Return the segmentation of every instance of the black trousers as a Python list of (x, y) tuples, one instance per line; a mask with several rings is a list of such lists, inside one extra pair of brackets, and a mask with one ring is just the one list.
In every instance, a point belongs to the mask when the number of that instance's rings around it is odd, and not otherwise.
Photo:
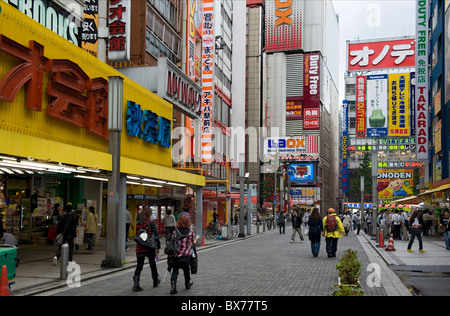
[(327, 253), (333, 255), (331, 256), (335, 256), (337, 249), (338, 238), (327, 237), (325, 238), (326, 242), (326, 249)]
[[(66, 240), (64, 237), (63, 242), (63, 244), (67, 242), (67, 243), (69, 246), (69, 255), (68, 259), (69, 261), (73, 261), (74, 242), (74, 240)], [(55, 255), (57, 258), (59, 260), (61, 256), (61, 249), (62, 245), (59, 245), (57, 251)]]
[(157, 268), (155, 260), (156, 254), (154, 253), (151, 253), (147, 254), (141, 254), (137, 255), (137, 264), (134, 276), (140, 276), (141, 273), (143, 269), (145, 261), (145, 258), (148, 258), (150, 267), (152, 274), (152, 278), (155, 282), (158, 276)]
[(179, 274), (179, 270), (182, 269), (184, 273), (185, 283), (187, 285), (190, 280), (190, 270), (189, 257), (177, 257), (173, 259), (172, 270), (171, 278), (171, 282), (176, 283)]

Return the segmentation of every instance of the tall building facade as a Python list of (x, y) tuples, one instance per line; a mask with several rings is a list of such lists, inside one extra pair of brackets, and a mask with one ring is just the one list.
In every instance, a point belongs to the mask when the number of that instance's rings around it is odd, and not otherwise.
[[(255, 170), (259, 167), (260, 173), (252, 177), (254, 172), (250, 172), (251, 181), (260, 185), (260, 203), (269, 208), (274, 206), (279, 209), (280, 199), (284, 207), (291, 205), (309, 206), (314, 205), (323, 210), (337, 205), (339, 169), (338, 160), (338, 142), (339, 108), (337, 79), (338, 69), (338, 56), (334, 53), (338, 50), (339, 24), (331, 1), (314, 2), (310, 1), (291, 1), (281, 5), (279, 1), (248, 1), (247, 92), (247, 127), (255, 127), (259, 139), (253, 143), (249, 140), (246, 151), (251, 155), (253, 148), (259, 148), (259, 156), (256, 162), (249, 160), (248, 170)], [(288, 188), (288, 194), (279, 196), (277, 188), (272, 194), (262, 193), (263, 185), (268, 182), (269, 174), (275, 174), (277, 186)], [(256, 39), (261, 29), (264, 32), (263, 44)]]

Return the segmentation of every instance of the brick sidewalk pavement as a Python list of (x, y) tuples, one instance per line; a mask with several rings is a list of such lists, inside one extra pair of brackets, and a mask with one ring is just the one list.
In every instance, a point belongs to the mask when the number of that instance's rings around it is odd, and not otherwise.
[[(350, 248), (358, 251), (358, 257), (362, 264), (362, 272), (361, 281), (364, 293), (368, 296), (408, 295), (409, 293), (396, 276), (386, 265), (384, 261), (365, 239), (352, 233), (347, 237), (343, 237), (339, 240), (337, 258), (328, 258), (325, 251), (325, 242), (323, 237), (319, 257), (312, 257), (309, 241), (290, 243), (290, 237), (291, 227), (287, 227), (285, 235), (280, 235), (277, 230), (263, 233), (238, 240), (219, 243), (214, 247), (199, 249), (199, 273), (193, 276), (194, 286), (188, 291), (184, 289), (183, 273), (180, 273), (178, 285), (178, 296), (327, 296), (331, 294), (337, 281), (337, 273), (336, 266), (345, 249)], [(83, 281), (83, 274), (80, 288), (65, 287), (49, 292), (42, 295), (52, 295), (73, 296), (78, 295), (101, 296), (169, 296), (170, 285), (168, 273), (165, 281), (157, 288), (152, 288), (149, 268), (147, 263), (142, 273), (141, 280), (142, 292), (135, 292), (131, 291), (132, 283), (133, 268), (123, 270), (94, 279)], [(366, 281), (372, 272), (366, 270), (370, 263), (378, 264), (381, 268), (381, 282), (380, 287), (372, 286)], [(158, 263), (159, 274), (164, 277), (166, 271), (167, 263), (163, 260)]]

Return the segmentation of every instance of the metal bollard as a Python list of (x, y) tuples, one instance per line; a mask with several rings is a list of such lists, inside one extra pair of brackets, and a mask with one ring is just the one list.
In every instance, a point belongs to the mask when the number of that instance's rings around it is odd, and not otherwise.
[(61, 246), (61, 250), (60, 265), (61, 263), (60, 270), (60, 279), (65, 280), (67, 279), (68, 275), (67, 269), (69, 256), (69, 245), (66, 243), (65, 243)]
[(260, 231), (260, 225), (258, 222), (256, 225), (257, 229), (257, 233), (261, 232)]
[(379, 244), (379, 237), (380, 229), (378, 226), (376, 229), (376, 243)]

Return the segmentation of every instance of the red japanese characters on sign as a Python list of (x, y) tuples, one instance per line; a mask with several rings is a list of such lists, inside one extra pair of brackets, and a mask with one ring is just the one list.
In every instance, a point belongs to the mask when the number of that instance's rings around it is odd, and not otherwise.
[(320, 128), (320, 109), (318, 108), (306, 108), (308, 109), (304, 109), (304, 122), (303, 129), (306, 130), (316, 130)]
[(349, 42), (347, 45), (347, 49), (348, 71), (357, 71), (373, 69), (380, 69), (406, 67), (415, 67), (415, 38), (407, 38), (405, 39), (401, 39), (381, 41), (359, 42)]
[(357, 76), (356, 85), (356, 137), (365, 137), (366, 135), (366, 76)]
[(130, 25), (130, 12), (131, 8), (129, 0), (109, 0), (109, 15), (108, 13), (109, 20), (109, 53), (108, 57), (109, 61), (129, 61), (130, 39), (130, 33), (129, 29)]
[(26, 108), (37, 111), (42, 111), (42, 99), (44, 71), (52, 73), (52, 79), (47, 84), (47, 95), (52, 100), (46, 109), (47, 115), (77, 126), (82, 127), (108, 140), (107, 120), (108, 116), (108, 82), (102, 78), (89, 78), (85, 72), (76, 64), (69, 60), (49, 59), (43, 56), (44, 47), (35, 41), (31, 41), (28, 48), (0, 34), (0, 51), (23, 61), (8, 72), (0, 81), (0, 100), (14, 102), (17, 94), (22, 87), (26, 87)]

